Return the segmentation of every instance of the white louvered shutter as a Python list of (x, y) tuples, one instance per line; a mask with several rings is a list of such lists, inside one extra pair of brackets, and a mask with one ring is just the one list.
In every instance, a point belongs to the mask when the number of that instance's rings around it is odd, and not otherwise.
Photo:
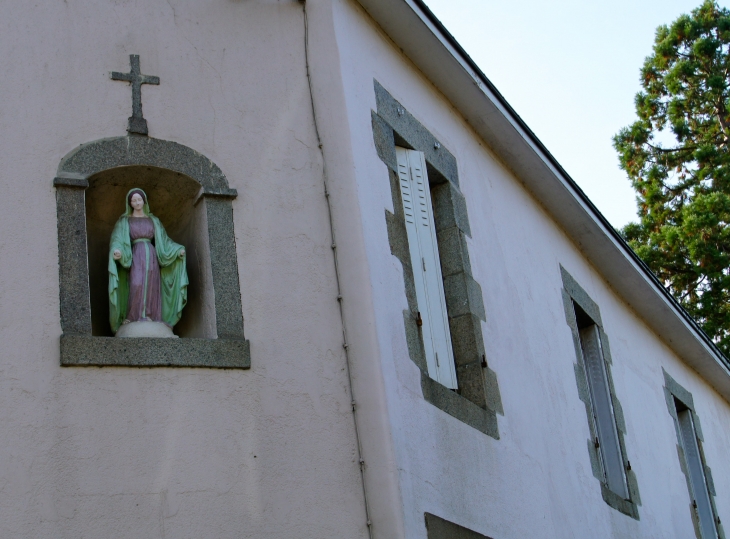
[(422, 330), (429, 376), (449, 388), (456, 389), (457, 385), (454, 361), (439, 258), (434, 220), (424, 154), (420, 152), (396, 147), (399, 181), (403, 203), (418, 306), (423, 323)]

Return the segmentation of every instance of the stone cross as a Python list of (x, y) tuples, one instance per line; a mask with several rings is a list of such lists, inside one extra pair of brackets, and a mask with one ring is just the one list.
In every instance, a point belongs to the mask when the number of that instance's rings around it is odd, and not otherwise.
[(142, 75), (140, 71), (140, 62), (139, 55), (130, 55), (131, 73), (110, 72), (111, 80), (118, 80), (130, 82), (132, 87), (132, 105), (133, 111), (132, 115), (128, 120), (128, 125), (127, 132), (132, 133), (146, 135), (148, 134), (147, 123), (143, 116), (141, 98), (141, 84), (147, 84), (160, 85), (160, 79), (156, 76)]

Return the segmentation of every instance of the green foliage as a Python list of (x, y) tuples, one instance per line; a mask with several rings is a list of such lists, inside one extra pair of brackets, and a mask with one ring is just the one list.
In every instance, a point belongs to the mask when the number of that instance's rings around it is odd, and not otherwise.
[(637, 120), (614, 137), (614, 146), (619, 154), (621, 167), (626, 171), (637, 194), (639, 223), (630, 223), (621, 231), (626, 240), (726, 355), (730, 355), (730, 114), (730, 12), (707, 0), (690, 15), (682, 15), (669, 26), (661, 26), (657, 29), (652, 55), (647, 57), (641, 71), (642, 90), (635, 97)]

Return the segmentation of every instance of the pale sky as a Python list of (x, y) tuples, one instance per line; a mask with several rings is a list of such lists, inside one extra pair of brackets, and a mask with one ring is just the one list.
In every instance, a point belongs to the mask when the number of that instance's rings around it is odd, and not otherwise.
[(619, 168), (617, 155), (612, 146), (612, 136), (635, 120), (633, 97), (639, 90), (639, 72), (645, 57), (651, 53), (655, 30), (660, 24), (669, 24), (683, 13), (688, 13), (701, 4), (701, 0), (614, 0), (610, 2), (596, 2), (584, 0), (558, 0), (552, 3), (541, 0), (424, 0), (427, 4), (552, 154), (614, 226), (619, 227), (637, 218), (634, 193), (624, 172)]

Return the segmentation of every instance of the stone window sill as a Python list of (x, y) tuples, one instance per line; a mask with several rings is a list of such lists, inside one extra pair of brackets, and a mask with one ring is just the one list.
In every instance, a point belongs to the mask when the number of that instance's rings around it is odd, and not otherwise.
[(421, 371), (421, 384), (423, 395), (425, 400), (440, 410), (479, 431), (495, 439), (499, 439), (499, 432), (496, 412), (482, 408), (474, 403), (429, 377), (427, 373)]

